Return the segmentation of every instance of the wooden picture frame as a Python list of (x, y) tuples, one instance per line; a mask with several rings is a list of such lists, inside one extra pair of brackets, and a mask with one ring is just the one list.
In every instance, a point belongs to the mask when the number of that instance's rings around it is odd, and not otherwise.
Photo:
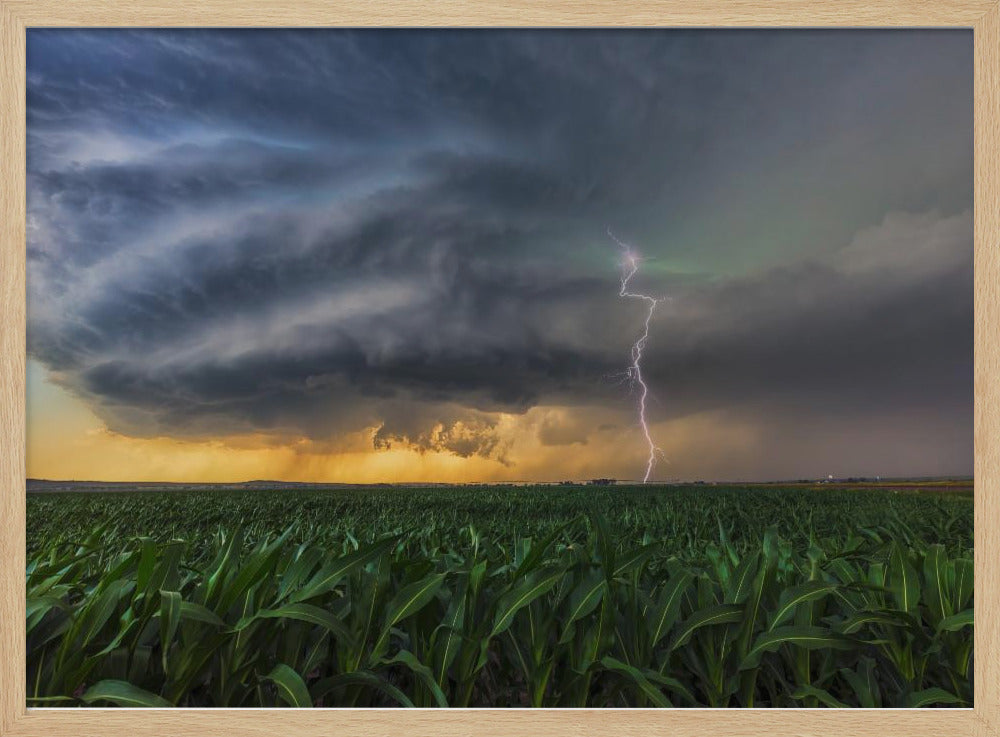
[[(429, 3), (301, 0), (280, 4), (257, 0), (177, 0), (173, 2), (102, 3), (91, 0), (0, 0), (0, 396), (0, 735), (48, 735), (52, 737), (239, 734), (246, 736), (284, 734), (306, 736), (399, 734), (433, 736), (486, 734), (751, 735), (1000, 735), (1000, 377), (1000, 354), (996, 339), (1000, 318), (1000, 0), (943, 0), (931, 3), (908, 0), (787, 0), (774, 4), (718, 0), (549, 0), (501, 5), (443, 0)], [(555, 710), (493, 709), (415, 710), (369, 709), (262, 710), (190, 709), (164, 710), (26, 708), (25, 659), (25, 263), (25, 48), (27, 28), (89, 26), (271, 26), (543, 26), (942, 27), (971, 27), (974, 33), (975, 95), (975, 701), (973, 709), (799, 709)]]

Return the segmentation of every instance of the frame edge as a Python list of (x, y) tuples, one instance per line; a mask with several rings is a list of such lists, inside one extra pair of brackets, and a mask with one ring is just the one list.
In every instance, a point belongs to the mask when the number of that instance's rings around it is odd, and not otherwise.
[(26, 341), (25, 240), (25, 169), (26, 161), (25, 74), (25, 26), (8, 2), (0, 2), (0, 118), (0, 171), (3, 177), (0, 193), (0, 374), (0, 480), (3, 486), (0, 498), (0, 517), (5, 528), (0, 535), (0, 635), (0, 645), (5, 661), (0, 683), (0, 733), (8, 733), (26, 714), (26, 686), (24, 676), (25, 645), (23, 624), (25, 613), (25, 591), (23, 571), (25, 564), (25, 361)]
[(1000, 442), (1000, 419), (996, 410), (1000, 403), (1000, 360), (996, 339), (1000, 316), (1000, 150), (1000, 3), (994, 3), (974, 24), (974, 141), (975, 153), (974, 229), (975, 330), (974, 383), (976, 400), (974, 426), (975, 467), (974, 554), (975, 582), (974, 675), (974, 710), (986, 733), (994, 737), (1000, 737), (1000, 622), (996, 616), (1000, 608), (1000, 572), (987, 555), (1000, 547)]

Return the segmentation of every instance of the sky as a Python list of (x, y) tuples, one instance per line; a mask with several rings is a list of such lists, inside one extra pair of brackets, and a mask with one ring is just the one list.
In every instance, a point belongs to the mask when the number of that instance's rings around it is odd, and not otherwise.
[(642, 358), (650, 433), (660, 450), (651, 480), (971, 475), (973, 460), (973, 36), (969, 30), (27, 30), (28, 476), (53, 479), (199, 481), (280, 480), (358, 482), (642, 479), (647, 451), (627, 370), (646, 313), (642, 303), (620, 297), (623, 255), (608, 230), (642, 256), (630, 287), (660, 298)]

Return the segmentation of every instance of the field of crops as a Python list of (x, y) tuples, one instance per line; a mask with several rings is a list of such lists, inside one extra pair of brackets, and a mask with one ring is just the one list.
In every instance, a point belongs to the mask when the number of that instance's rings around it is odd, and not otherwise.
[(28, 495), (27, 689), (31, 705), (212, 706), (769, 706), (970, 706), (972, 699), (972, 497), (963, 493), (896, 490), (690, 486), (686, 487), (486, 487), (409, 489), (230, 491)]

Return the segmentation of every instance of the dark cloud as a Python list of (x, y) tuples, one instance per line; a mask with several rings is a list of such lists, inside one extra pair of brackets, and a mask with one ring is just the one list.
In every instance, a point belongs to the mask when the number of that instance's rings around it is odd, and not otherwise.
[(701, 410), (711, 401), (720, 406), (761, 398), (795, 400), (803, 414), (876, 412), (909, 406), (932, 406), (966, 414), (971, 408), (973, 320), (972, 242), (971, 211), (947, 218), (927, 216), (891, 217), (824, 262), (808, 262), (775, 269), (753, 278), (725, 281), (684, 296), (667, 305), (649, 350), (650, 381), (671, 390), (665, 404), (676, 412)]
[[(621, 406), (626, 394), (610, 377), (622, 369), (639, 322), (638, 306), (617, 299), (616, 247), (603, 235), (608, 225), (634, 239), (643, 256), (642, 287), (674, 298), (660, 307), (647, 353), (647, 374), (657, 399), (651, 411), (661, 419), (732, 406), (783, 419), (785, 426), (848, 415), (859, 422), (912, 406), (972, 420), (971, 35), (966, 31), (628, 32), (342, 31), (100, 31), (31, 29), (28, 34), (29, 354), (93, 407), (112, 430), (137, 435), (261, 432), (322, 438), (373, 427), (375, 443), (506, 459), (493, 412), (522, 412), (538, 404)], [(587, 429), (551, 422), (538, 431), (545, 445), (583, 443)], [(971, 444), (957, 466), (971, 463)]]

